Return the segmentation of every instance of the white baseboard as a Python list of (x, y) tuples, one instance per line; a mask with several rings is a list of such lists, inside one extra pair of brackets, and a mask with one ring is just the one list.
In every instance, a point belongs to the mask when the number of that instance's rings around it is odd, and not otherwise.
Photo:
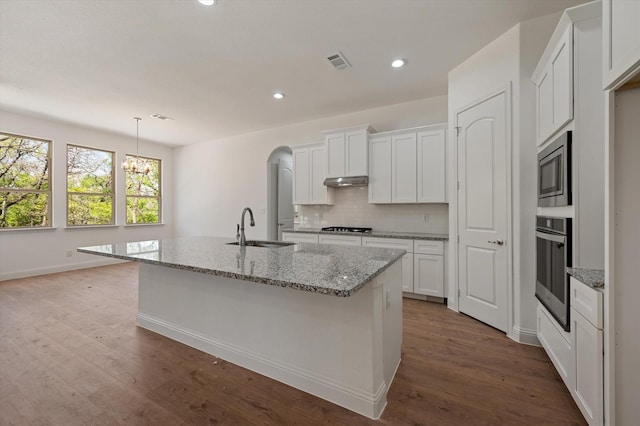
[(100, 266), (104, 266), (119, 263), (125, 262), (117, 259), (103, 258), (89, 261), (65, 264), (49, 266), (40, 268), (33, 268), (24, 270), (0, 273), (0, 281), (24, 278), (34, 276), (56, 273), (88, 268)]
[(513, 325), (512, 331), (508, 337), (517, 342), (524, 344), (535, 346), (542, 346), (537, 336), (537, 330), (526, 329)]
[(383, 382), (375, 393), (367, 393), (357, 389), (353, 389), (309, 371), (268, 358), (239, 347), (215, 340), (192, 331), (143, 313), (137, 313), (137, 325), (172, 339), (248, 369), (294, 387), (375, 420), (379, 418), (386, 405), (386, 394), (389, 386)]

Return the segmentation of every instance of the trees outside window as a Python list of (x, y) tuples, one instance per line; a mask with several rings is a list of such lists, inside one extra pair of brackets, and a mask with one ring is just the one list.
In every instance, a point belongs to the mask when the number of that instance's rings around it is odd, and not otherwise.
[(125, 172), (126, 180), (126, 202), (127, 224), (139, 224), (160, 223), (161, 219), (161, 160), (127, 155), (125, 161), (136, 160), (138, 164), (148, 164), (150, 170), (148, 174), (139, 173), (128, 171)]
[(24, 228), (51, 227), (51, 141), (4, 133), (0, 132), (0, 229), (13, 228)]
[(114, 225), (114, 152), (107, 151), (73, 145), (67, 145), (67, 226), (104, 225)]

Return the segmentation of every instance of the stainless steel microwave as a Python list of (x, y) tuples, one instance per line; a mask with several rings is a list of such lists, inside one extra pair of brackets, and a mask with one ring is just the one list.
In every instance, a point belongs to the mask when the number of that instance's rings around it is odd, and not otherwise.
[(571, 189), (571, 147), (572, 131), (567, 131), (559, 136), (542, 151), (538, 155), (538, 207), (544, 207), (567, 206), (572, 204)]

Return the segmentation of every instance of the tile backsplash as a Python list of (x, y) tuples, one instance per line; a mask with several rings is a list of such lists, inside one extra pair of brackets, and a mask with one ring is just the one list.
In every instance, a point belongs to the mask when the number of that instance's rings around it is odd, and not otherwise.
[(295, 223), (295, 228), (318, 228), (328, 226), (354, 226), (371, 227), (375, 230), (380, 231), (439, 233), (448, 233), (448, 204), (368, 204), (368, 187), (335, 188), (335, 205), (330, 206), (304, 205), (297, 206), (297, 217)]

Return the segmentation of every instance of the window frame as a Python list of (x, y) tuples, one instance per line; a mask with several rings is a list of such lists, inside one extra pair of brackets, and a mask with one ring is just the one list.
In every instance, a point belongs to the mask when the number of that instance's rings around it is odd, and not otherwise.
[[(163, 159), (137, 155), (138, 154), (125, 154), (125, 162), (130, 158), (135, 158), (144, 161), (158, 161), (158, 196), (138, 195), (131, 195), (127, 194), (127, 174), (132, 174), (136, 175), (139, 173), (133, 173), (127, 170), (124, 170), (125, 184), (125, 226), (134, 226), (157, 225), (162, 224), (163, 216), (162, 191), (163, 187), (162, 183), (163, 173), (162, 160)], [(131, 223), (128, 220), (128, 202), (129, 198), (146, 199), (156, 199), (158, 207), (158, 218), (157, 222)]]
[(28, 193), (39, 194), (45, 194), (48, 200), (45, 214), (47, 225), (41, 226), (27, 226), (5, 227), (0, 227), (0, 232), (7, 231), (25, 230), (46, 229), (50, 229), (54, 228), (53, 223), (53, 175), (52, 171), (53, 167), (53, 139), (48, 139), (17, 134), (9, 132), (0, 131), (0, 134), (12, 137), (29, 140), (33, 140), (47, 143), (47, 153), (46, 157), (47, 165), (47, 174), (48, 190), (26, 189), (4, 188), (0, 188), (0, 192), (30, 194)]
[[(98, 227), (103, 227), (116, 226), (116, 180), (115, 182), (116, 175), (115, 171), (116, 155), (115, 151), (71, 143), (67, 143), (66, 146), (65, 178), (66, 196), (66, 227), (71, 228)], [(69, 147), (74, 147), (87, 150), (98, 151), (111, 154), (111, 190), (112, 188), (111, 194), (103, 193), (79, 192), (69, 192)], [(70, 195), (91, 196), (111, 196), (111, 219), (109, 223), (101, 224), (69, 224), (69, 203)]]

